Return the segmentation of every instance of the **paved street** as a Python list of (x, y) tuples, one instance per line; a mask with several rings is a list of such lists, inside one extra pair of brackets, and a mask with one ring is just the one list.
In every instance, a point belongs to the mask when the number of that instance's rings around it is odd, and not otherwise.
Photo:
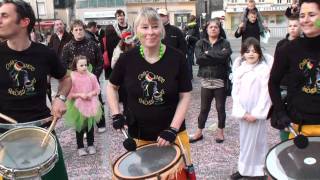
[[(199, 180), (223, 180), (228, 179), (229, 175), (236, 170), (238, 154), (239, 154), (239, 142), (238, 138), (239, 134), (239, 123), (230, 117), (232, 102), (230, 96), (227, 100), (227, 107), (226, 105), (227, 116), (225, 132), (225, 139), (224, 143), (220, 144), (215, 143), (214, 136), (214, 129), (208, 127), (214, 127), (214, 124), (217, 123), (217, 115), (214, 110), (215, 104), (212, 104), (212, 110), (209, 115), (206, 128), (204, 131), (204, 140), (198, 142), (192, 145), (192, 156), (196, 171), (197, 176)], [(122, 147), (123, 135), (113, 130), (109, 118), (107, 120), (107, 132), (99, 134), (97, 131), (95, 134), (95, 144), (97, 148), (97, 154), (83, 157), (79, 157), (77, 154), (75, 133), (72, 129), (68, 129), (64, 126), (63, 121), (60, 121), (56, 128), (58, 136), (64, 152), (64, 156), (68, 172), (70, 179), (81, 179), (85, 180), (92, 179), (111, 179), (112, 164), (119, 156), (125, 152), (124, 148)], [(196, 130), (197, 124), (197, 117), (200, 110), (200, 85), (197, 77), (193, 81), (192, 102), (186, 118), (187, 128), (188, 132), (191, 134)], [(233, 59), (239, 55), (240, 45), (241, 39), (230, 39), (234, 54), (232, 55)], [(270, 147), (279, 141), (277, 132), (270, 128), (268, 128), (269, 143)], [(279, 39), (271, 39), (269, 43), (264, 45), (265, 51), (273, 56), (275, 45)], [(196, 75), (198, 67), (194, 65), (194, 73)], [(105, 81), (102, 81), (102, 89), (105, 85)], [(108, 117), (108, 110), (106, 107), (106, 116)]]

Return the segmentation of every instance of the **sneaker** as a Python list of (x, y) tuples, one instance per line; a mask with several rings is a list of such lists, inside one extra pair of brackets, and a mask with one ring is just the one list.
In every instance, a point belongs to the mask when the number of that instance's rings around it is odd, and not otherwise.
[(88, 155), (88, 154), (85, 148), (82, 148), (78, 149), (78, 154), (79, 156), (83, 156)]
[(243, 177), (239, 172), (238, 170), (237, 172), (233, 173), (230, 177), (231, 180), (237, 180), (243, 178)]
[(98, 128), (98, 133), (102, 133), (106, 131), (106, 128), (104, 127), (100, 127), (102, 128)]
[(92, 155), (96, 153), (96, 148), (93, 146), (89, 146), (88, 149), (87, 149), (89, 154)]

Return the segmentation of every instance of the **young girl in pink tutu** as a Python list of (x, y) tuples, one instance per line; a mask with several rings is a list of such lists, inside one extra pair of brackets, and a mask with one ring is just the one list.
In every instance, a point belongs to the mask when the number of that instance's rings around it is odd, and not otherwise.
[[(66, 125), (73, 127), (76, 131), (76, 136), (79, 156), (83, 156), (88, 154), (95, 154), (96, 150), (93, 144), (94, 142), (94, 125), (100, 120), (102, 113), (101, 105), (98, 99), (98, 95), (100, 92), (100, 87), (95, 75), (88, 71), (88, 62), (86, 56), (77, 56), (73, 59), (71, 76), (72, 82), (72, 87), (68, 96), (67, 105), (67, 110), (65, 118), (66, 120)], [(87, 133), (87, 142), (88, 148), (85, 150), (83, 140), (84, 133)]]

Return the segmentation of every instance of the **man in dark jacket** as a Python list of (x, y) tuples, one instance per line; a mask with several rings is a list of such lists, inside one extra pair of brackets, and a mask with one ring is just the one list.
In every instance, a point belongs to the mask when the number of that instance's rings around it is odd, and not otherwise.
[[(49, 41), (48, 46), (51, 49), (53, 49), (61, 61), (62, 61), (62, 51), (64, 46), (72, 39), (72, 35), (65, 31), (65, 27), (64, 23), (61, 19), (57, 19), (54, 23), (54, 27), (55, 33), (53, 34), (52, 35)], [(47, 92), (48, 97), (51, 103), (52, 101), (51, 81), (51, 77), (48, 77), (48, 81)]]
[(86, 27), (85, 36), (86, 38), (95, 42), (100, 48), (102, 53), (104, 50), (102, 44), (103, 42), (101, 38), (101, 42), (96, 34), (97, 30), (98, 31), (97, 27), (97, 23), (93, 21), (91, 21), (89, 22), (88, 23)]
[(186, 55), (187, 51), (187, 48), (186, 41), (182, 32), (180, 29), (174, 26), (170, 25), (168, 13), (169, 12), (165, 9), (160, 9), (159, 8), (158, 13), (160, 16), (164, 26), (165, 30), (165, 36), (163, 40), (162, 41), (164, 44), (172, 47), (178, 50), (185, 55)]
[(193, 79), (193, 76), (192, 65), (194, 65), (194, 51), (196, 42), (200, 39), (200, 36), (199, 27), (196, 21), (196, 16), (192, 15), (191, 14), (190, 20), (191, 21), (187, 24), (185, 29), (186, 33), (186, 37), (185, 37), (187, 44), (187, 64), (190, 78)]
[(54, 27), (55, 33), (52, 35), (48, 44), (48, 47), (54, 50), (57, 54), (59, 58), (61, 58), (62, 52), (63, 47), (72, 39), (72, 35), (65, 31), (65, 27), (64, 23), (61, 19), (57, 19), (54, 23)]
[(242, 42), (244, 42), (248, 37), (252, 37), (258, 39), (256, 40), (260, 41), (260, 31), (259, 24), (257, 20), (257, 11), (253, 9), (251, 10), (249, 10), (248, 13), (247, 17), (248, 19), (246, 23), (246, 26), (244, 22), (242, 22), (240, 23), (238, 28), (235, 33), (235, 37), (238, 38), (241, 36), (242, 36)]

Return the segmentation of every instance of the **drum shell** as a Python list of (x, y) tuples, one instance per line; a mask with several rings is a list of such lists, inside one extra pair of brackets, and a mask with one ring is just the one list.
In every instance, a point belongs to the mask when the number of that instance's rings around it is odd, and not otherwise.
[[(44, 148), (51, 148), (52, 153), (48, 159), (44, 159), (43, 162), (35, 166), (28, 168), (21, 168), (7, 167), (1, 163), (0, 164), (0, 174), (6, 178), (10, 179), (14, 179), (29, 178), (42, 176), (46, 174), (53, 168), (55, 164), (58, 160), (57, 141), (55, 136), (51, 133), (50, 133), (48, 137), (48, 144), (43, 147)], [(39, 148), (43, 148), (41, 146), (42, 140), (48, 131), (44, 128), (32, 126), (27, 126), (29, 127), (22, 127), (16, 128), (9, 130), (0, 136), (0, 143), (4, 141), (5, 140), (10, 140), (11, 138), (16, 139), (20, 137), (24, 137), (28, 136), (33, 137), (37, 137), (38, 140), (39, 138)], [(1, 151), (2, 147), (0, 147)]]
[[(127, 152), (119, 157), (115, 162), (113, 166), (113, 175), (112, 179), (115, 180), (142, 180), (140, 179), (149, 180), (157, 180), (161, 179), (172, 180), (186, 180), (187, 176), (185, 168), (186, 166), (181, 153), (179, 146), (175, 145), (173, 145), (177, 151), (177, 155), (175, 159), (168, 165), (164, 168), (154, 173), (148, 175), (136, 177), (130, 177), (121, 175), (119, 171), (118, 173), (115, 169), (124, 158), (128, 156), (132, 152)], [(155, 143), (151, 144), (149, 144), (138, 147), (137, 150), (138, 150), (147, 146), (151, 146), (157, 144)]]

